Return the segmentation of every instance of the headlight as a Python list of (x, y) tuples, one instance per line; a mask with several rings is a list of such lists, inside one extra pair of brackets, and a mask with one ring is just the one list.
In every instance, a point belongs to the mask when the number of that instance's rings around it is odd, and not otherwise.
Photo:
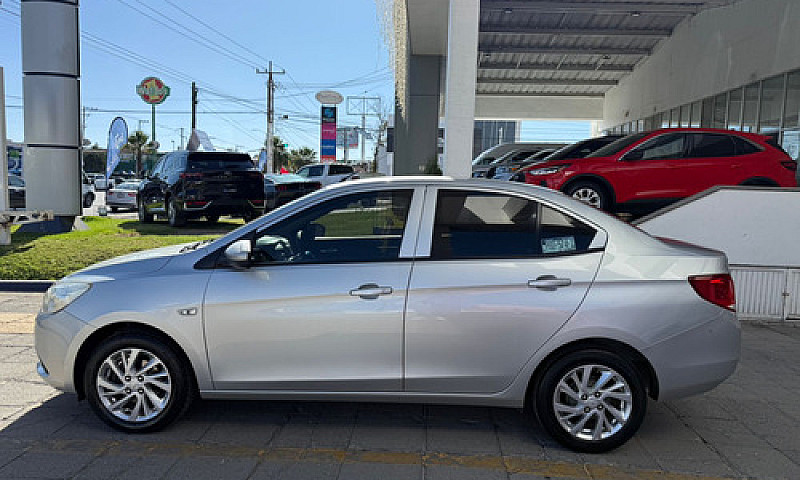
[(61, 310), (67, 306), (90, 289), (91, 284), (82, 282), (67, 282), (58, 282), (51, 286), (46, 292), (43, 299), (43, 305), (42, 309), (43, 313), (55, 313)]
[(559, 172), (569, 166), (569, 164), (561, 165), (536, 169), (531, 170), (527, 172), (528, 175), (539, 176), (544, 175), (548, 175)]

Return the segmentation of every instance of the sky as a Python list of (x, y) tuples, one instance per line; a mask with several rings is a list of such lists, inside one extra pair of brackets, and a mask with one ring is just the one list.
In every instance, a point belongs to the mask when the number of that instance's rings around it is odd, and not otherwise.
[[(109, 125), (115, 116), (123, 116), (131, 132), (140, 128), (150, 135), (150, 107), (135, 94), (136, 85), (149, 75), (162, 79), (171, 90), (170, 96), (156, 110), (156, 138), (165, 152), (181, 146), (181, 127), (187, 137), (191, 126), (191, 81), (198, 82), (198, 128), (207, 132), (216, 148), (256, 153), (263, 144), (266, 127), (265, 102), (267, 77), (255, 72), (266, 69), (269, 61), (284, 75), (276, 75), (275, 132), (291, 148), (310, 147), (319, 152), (319, 105), (313, 94), (324, 89), (336, 90), (345, 97), (380, 97), (384, 115), (393, 113), (394, 95), (392, 61), (381, 30), (384, 0), (238, 0), (234, 2), (214, 2), (203, 0), (83, 0), (80, 7), (81, 45), (81, 94), (86, 113), (85, 136), (92, 144), (106, 145)], [(8, 139), (23, 141), (20, 0), (0, 0), (0, 67), (4, 67)], [(588, 122), (523, 122), (522, 141), (576, 140), (590, 136)], [(339, 125), (360, 126), (361, 116), (347, 114), (346, 101), (339, 109)], [(379, 116), (367, 116), (367, 129), (378, 128)], [(350, 159), (360, 158), (360, 149), (350, 150)], [(367, 142), (367, 159), (371, 159), (373, 144)]]

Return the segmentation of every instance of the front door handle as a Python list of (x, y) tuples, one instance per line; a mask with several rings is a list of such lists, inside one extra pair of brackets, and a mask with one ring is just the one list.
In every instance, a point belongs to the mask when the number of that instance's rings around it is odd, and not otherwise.
[(571, 279), (567, 278), (558, 278), (552, 275), (543, 275), (534, 280), (529, 280), (526, 284), (530, 287), (548, 291), (554, 291), (561, 287), (566, 287), (571, 285)]
[(393, 293), (393, 288), (386, 286), (380, 286), (374, 283), (370, 283), (359, 286), (357, 289), (350, 290), (349, 293), (352, 296), (357, 296), (363, 299), (377, 299), (381, 295), (389, 295)]

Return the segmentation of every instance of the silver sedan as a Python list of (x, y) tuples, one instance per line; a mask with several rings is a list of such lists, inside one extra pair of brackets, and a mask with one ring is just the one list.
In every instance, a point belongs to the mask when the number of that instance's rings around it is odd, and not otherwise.
[(734, 311), (734, 291), (725, 256), (719, 252), (654, 238), (595, 209), (551, 190), (518, 183), (424, 177), (383, 178), (337, 184), (298, 199), (212, 242), (157, 249), (105, 261), (60, 280), (50, 288), (35, 326), (40, 375), (55, 387), (87, 399), (98, 416), (113, 427), (130, 432), (155, 431), (175, 420), (189, 407), (192, 397), (238, 399), (310, 399), (483, 405), (533, 409), (544, 428), (561, 443), (579, 451), (598, 452), (618, 447), (634, 435), (645, 417), (648, 396), (661, 401), (708, 391), (732, 374), (739, 359), (740, 331)]

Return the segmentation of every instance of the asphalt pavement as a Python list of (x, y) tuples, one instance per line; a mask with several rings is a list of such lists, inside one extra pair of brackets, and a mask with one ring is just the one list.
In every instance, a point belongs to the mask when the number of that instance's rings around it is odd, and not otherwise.
[(743, 325), (742, 361), (733, 377), (707, 394), (673, 402), (650, 402), (642, 429), (629, 443), (611, 453), (596, 455), (574, 453), (557, 445), (522, 412), (508, 409), (397, 404), (254, 401), (198, 401), (184, 418), (163, 432), (131, 436), (114, 431), (98, 420), (84, 401), (79, 403), (74, 395), (59, 393), (37, 378), (31, 321), (41, 302), (41, 294), (0, 293), (0, 479), (144, 479), (394, 479), (564, 479), (629, 480), (800, 479), (800, 401), (800, 328), (782, 325)]

